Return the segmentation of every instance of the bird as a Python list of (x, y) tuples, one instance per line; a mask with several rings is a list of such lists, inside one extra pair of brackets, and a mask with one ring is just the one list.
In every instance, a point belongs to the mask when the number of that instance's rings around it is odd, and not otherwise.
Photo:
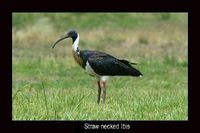
[(133, 63), (128, 61), (128, 60), (123, 59), (119, 59), (111, 55), (104, 52), (91, 50), (80, 50), (78, 44), (79, 46), (79, 35), (76, 30), (72, 29), (69, 30), (69, 31), (65, 33), (62, 37), (55, 42), (52, 47), (53, 48), (60, 42), (65, 39), (70, 38), (72, 39), (72, 52), (74, 59), (88, 74), (97, 78), (98, 92), (97, 98), (97, 102), (98, 104), (100, 103), (101, 95), (101, 82), (103, 82), (103, 103), (105, 103), (106, 93), (106, 88), (107, 90), (106, 83), (107, 79), (109, 79), (109, 77), (116, 76), (125, 76), (142, 77), (143, 75), (140, 71), (133, 67), (132, 65), (136, 65), (138, 63)]

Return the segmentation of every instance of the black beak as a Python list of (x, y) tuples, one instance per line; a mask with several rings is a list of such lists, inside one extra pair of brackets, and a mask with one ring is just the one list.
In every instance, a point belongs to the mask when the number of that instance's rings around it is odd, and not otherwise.
[(65, 35), (58, 40), (53, 44), (52, 48), (54, 48), (56, 44), (63, 40), (67, 38), (69, 38), (69, 36), (67, 34)]

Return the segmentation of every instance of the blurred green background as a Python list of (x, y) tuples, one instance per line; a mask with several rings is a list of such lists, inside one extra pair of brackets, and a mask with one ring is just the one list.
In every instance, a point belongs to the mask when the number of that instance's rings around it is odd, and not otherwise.
[[(188, 52), (188, 13), (12, 13), (12, 41), (13, 45), (12, 54), (12, 71), (13, 75), (12, 94), (12, 110), (13, 120), (187, 120), (188, 118)], [(118, 58), (123, 58), (134, 62), (138, 62), (137, 68), (144, 74), (143, 78), (121, 77), (115, 77), (108, 81), (108, 84), (106, 104), (97, 105), (96, 101), (97, 97), (97, 90), (96, 79), (87, 75), (73, 60), (71, 49), (71, 40), (64, 41), (58, 45), (53, 49), (51, 48), (54, 42), (69, 29), (76, 29), (80, 36), (79, 49), (88, 49), (102, 51), (106, 52)]]

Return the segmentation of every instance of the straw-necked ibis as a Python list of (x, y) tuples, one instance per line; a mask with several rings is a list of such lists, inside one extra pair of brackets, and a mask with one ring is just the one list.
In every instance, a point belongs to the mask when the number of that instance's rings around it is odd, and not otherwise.
[(74, 30), (69, 30), (66, 34), (54, 43), (53, 47), (51, 48), (54, 48), (57, 43), (67, 38), (72, 38), (73, 44), (72, 43), (72, 48), (73, 56), (75, 60), (89, 75), (97, 77), (98, 81), (97, 80), (98, 86), (98, 96), (97, 103), (101, 102), (100, 101), (101, 90), (101, 86), (100, 81), (104, 82), (103, 83), (103, 102), (105, 102), (106, 92), (106, 80), (107, 80), (109, 76), (132, 76), (141, 77), (142, 75), (142, 73), (138, 70), (134, 68), (131, 64), (135, 64), (137, 63), (132, 63), (126, 60), (122, 59), (118, 59), (106, 53), (97, 51), (85, 50), (80, 50), (78, 46), (79, 42), (79, 34)]

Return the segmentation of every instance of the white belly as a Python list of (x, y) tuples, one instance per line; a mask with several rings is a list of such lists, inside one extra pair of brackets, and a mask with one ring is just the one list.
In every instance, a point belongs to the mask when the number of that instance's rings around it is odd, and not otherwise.
[(96, 73), (95, 72), (90, 65), (88, 61), (86, 63), (85, 70), (88, 74), (96, 77), (99, 79), (103, 80), (101, 81), (106, 81), (109, 77), (110, 76), (99, 75)]
[(95, 72), (90, 65), (88, 61), (86, 63), (85, 70), (88, 74), (94, 76), (99, 77), (101, 76), (96, 73)]

